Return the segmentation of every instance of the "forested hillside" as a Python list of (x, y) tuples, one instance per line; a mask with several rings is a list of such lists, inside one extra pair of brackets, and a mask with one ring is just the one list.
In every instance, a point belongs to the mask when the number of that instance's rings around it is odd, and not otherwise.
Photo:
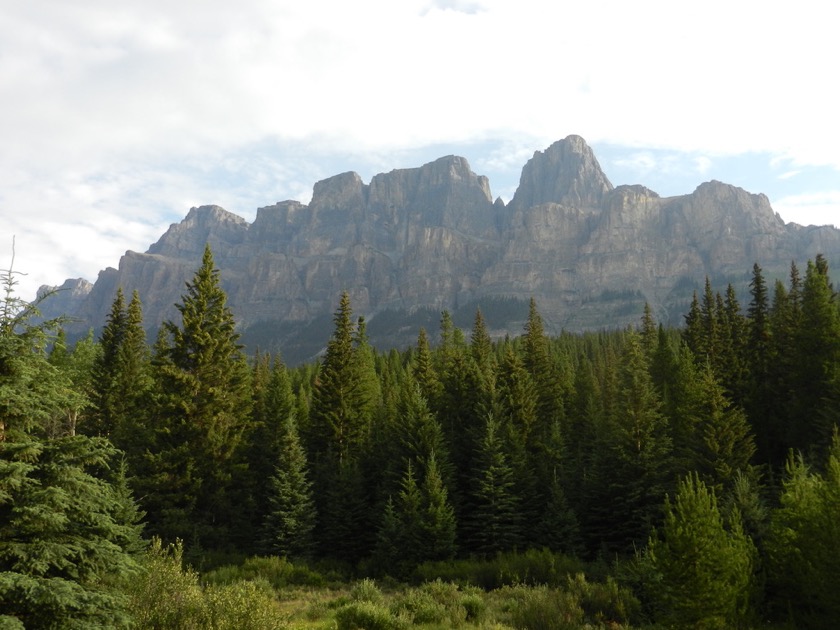
[[(491, 340), (480, 310), (466, 333), (443, 311), (438, 331), (418, 330), (415, 348), (377, 353), (345, 292), (336, 309), (325, 352), (318, 362), (287, 370), (280, 355), (244, 356), (210, 247), (152, 348), (146, 344), (140, 295), (117, 292), (104, 331), (67, 347), (59, 319), (33, 325), (36, 308), (15, 298), (15, 272), (7, 270), (0, 319), (0, 624), (30, 628), (99, 627), (296, 627), (294, 614), (279, 614), (284, 590), (260, 573), (225, 584), (212, 582), (222, 563), (265, 567), (282, 559), (301, 574), (347, 581), (366, 578), (417, 587), (410, 597), (461, 597), (462, 617), (426, 621), (397, 595), (387, 610), (371, 581), (359, 583), (369, 594), (338, 601), (328, 615), (340, 628), (466, 625), (527, 628), (578, 627), (830, 627), (840, 613), (840, 305), (821, 255), (770, 287), (756, 264), (748, 295), (707, 290), (695, 297), (680, 329), (659, 325), (648, 307), (627, 330), (548, 337), (533, 299), (520, 337)], [(238, 610), (237, 600), (253, 613), (250, 623), (226, 620)], [(184, 592), (175, 605), (156, 584)], [(203, 574), (181, 568), (181, 553)], [(381, 612), (381, 623), (358, 621)]]

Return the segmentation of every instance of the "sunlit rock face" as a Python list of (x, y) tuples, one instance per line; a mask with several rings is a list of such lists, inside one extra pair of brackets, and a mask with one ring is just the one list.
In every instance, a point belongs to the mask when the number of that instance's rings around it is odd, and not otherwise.
[(280, 350), (293, 361), (308, 358), (324, 345), (330, 333), (329, 319), (343, 290), (349, 292), (355, 313), (366, 316), (372, 340), (381, 347), (406, 345), (415, 339), (419, 325), (435, 328), (442, 309), (465, 315), (481, 307), (495, 334), (520, 335), (529, 299), (534, 296), (550, 331), (621, 327), (638, 320), (645, 302), (649, 302), (660, 320), (679, 324), (694, 290), (701, 289), (707, 275), (719, 291), (732, 282), (745, 304), (752, 263), (759, 262), (768, 278), (786, 277), (792, 260), (801, 264), (821, 252), (835, 265), (840, 264), (840, 229), (784, 224), (765, 197), (717, 181), (703, 183), (691, 194), (665, 198), (641, 185), (613, 187), (589, 146), (579, 136), (570, 136), (537, 153), (524, 165), (519, 187), (509, 204), (492, 199), (489, 180), (472, 172), (465, 158), (450, 155), (420, 167), (378, 174), (366, 185), (356, 173), (342, 173), (315, 184), (310, 204), (285, 201), (259, 209), (253, 224), (215, 205), (194, 208), (144, 253), (127, 252), (116, 269), (103, 270), (93, 287), (76, 283), (46, 310), (66, 312), (80, 320), (77, 330), (103, 325), (118, 285), (128, 295), (138, 289), (144, 306), (145, 324), (151, 329), (178, 314), (174, 307), (200, 262), (205, 244), (209, 242), (245, 343), (266, 350)]

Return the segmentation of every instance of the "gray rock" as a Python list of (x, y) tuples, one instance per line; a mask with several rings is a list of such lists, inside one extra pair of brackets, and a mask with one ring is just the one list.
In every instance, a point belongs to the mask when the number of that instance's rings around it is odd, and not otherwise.
[(291, 362), (310, 356), (325, 344), (331, 331), (329, 321), (342, 291), (349, 291), (355, 313), (366, 316), (373, 341), (381, 347), (411, 343), (420, 325), (435, 327), (441, 309), (471, 315), (480, 304), (496, 334), (520, 334), (529, 298), (535, 297), (550, 332), (622, 326), (638, 321), (646, 300), (661, 320), (680, 324), (693, 290), (701, 288), (707, 275), (721, 291), (732, 281), (744, 304), (752, 264), (759, 261), (769, 278), (786, 276), (790, 265), (824, 253), (831, 264), (840, 264), (840, 229), (787, 224), (773, 211), (766, 197), (715, 181), (702, 184), (691, 194), (666, 199), (641, 185), (612, 187), (584, 139), (572, 135), (535, 154), (523, 168), (520, 185), (509, 205), (492, 198), (488, 179), (473, 173), (465, 159), (449, 155), (418, 168), (396, 170), (374, 176), (368, 185), (352, 171), (316, 183), (309, 205), (289, 200), (259, 209), (253, 224), (214, 205), (194, 208), (143, 254), (128, 251), (117, 268), (103, 271), (94, 285), (68, 293), (58, 306), (81, 320), (79, 329), (103, 325), (118, 285), (129, 295), (136, 288), (143, 299), (145, 322), (151, 328), (176, 315), (174, 308), (200, 261), (205, 243), (210, 243), (244, 341), (263, 349), (281, 350)]

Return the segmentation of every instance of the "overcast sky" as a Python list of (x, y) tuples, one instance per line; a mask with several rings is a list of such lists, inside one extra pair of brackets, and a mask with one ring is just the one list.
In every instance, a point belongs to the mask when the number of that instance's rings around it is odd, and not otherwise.
[(493, 195), (511, 199), (523, 165), (535, 152), (570, 134), (580, 134), (592, 147), (613, 185), (642, 183), (663, 195), (687, 194), (704, 181), (718, 179), (767, 196), (785, 221), (840, 224), (840, 89), (837, 78), (840, 43), (833, 6), (823, 0), (790, 2), (571, 0), (223, 0), (3, 0), (0, 17), (0, 268), (9, 268), (14, 235), (21, 296), (29, 298), (40, 284), (59, 284), (68, 276), (95, 280), (99, 269), (116, 265), (125, 250), (143, 251), (193, 206), (215, 203), (252, 221), (257, 208), (288, 198), (308, 202), (315, 181), (353, 169), (367, 182), (376, 173), (417, 166), (449, 153), (464, 155), (476, 173), (489, 176)]

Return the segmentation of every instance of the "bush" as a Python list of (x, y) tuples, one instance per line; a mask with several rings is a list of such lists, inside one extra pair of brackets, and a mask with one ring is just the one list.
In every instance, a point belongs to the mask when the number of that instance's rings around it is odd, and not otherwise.
[(374, 580), (367, 578), (355, 583), (350, 590), (350, 599), (355, 602), (368, 602), (374, 604), (381, 604), (383, 600), (383, 596), (382, 592), (376, 584)]
[(127, 584), (126, 589), (129, 599), (129, 609), (139, 628), (162, 628), (182, 630), (202, 629), (208, 627), (204, 607), (203, 594), (198, 581), (198, 574), (188, 568), (184, 569), (182, 565), (183, 549), (181, 542), (164, 547), (159, 538), (154, 538), (151, 543), (143, 562), (144, 570), (138, 577)]
[(410, 590), (398, 597), (392, 605), (392, 610), (399, 615), (410, 618), (414, 624), (443, 624), (447, 627), (456, 627), (464, 624), (467, 620), (478, 621), (483, 617), (485, 609), (483, 598), (472, 589), (462, 590), (455, 584), (436, 580)]
[(386, 608), (367, 601), (358, 601), (346, 605), (336, 611), (335, 616), (338, 630), (402, 630), (409, 627), (409, 623), (404, 618), (394, 615)]
[(248, 558), (240, 565), (230, 565), (221, 567), (209, 572), (202, 577), (202, 581), (206, 584), (231, 584), (241, 580), (266, 579), (274, 589), (280, 589), (289, 586), (304, 586), (323, 587), (327, 585), (328, 581), (324, 575), (304, 565), (296, 565), (290, 562), (285, 557), (269, 556)]
[(426, 562), (417, 567), (415, 574), (418, 581), (432, 581), (438, 579), (461, 584), (470, 584), (488, 591), (516, 584), (563, 586), (567, 583), (568, 577), (582, 571), (584, 565), (577, 559), (545, 549), (532, 549), (523, 553), (513, 552), (501, 553), (490, 559), (469, 559), (441, 562)]
[(573, 594), (544, 586), (534, 587), (519, 586), (502, 589), (500, 595), (508, 599), (506, 607), (509, 615), (509, 623), (516, 628), (524, 630), (570, 630), (582, 627), (584, 618), (584, 613), (577, 600)]
[(629, 589), (620, 586), (612, 577), (608, 577), (606, 583), (588, 582), (581, 572), (572, 577), (568, 577), (568, 591), (579, 603), (587, 620), (597, 624), (610, 623), (628, 624), (639, 619), (641, 612), (641, 604)]
[(207, 587), (205, 598), (209, 627), (215, 630), (280, 630), (288, 626), (282, 618), (271, 586), (266, 580), (256, 580), (252, 581), (242, 581), (228, 585)]
[(158, 539), (153, 539), (143, 562), (144, 572), (125, 587), (129, 600), (129, 609), (135, 620), (137, 628), (165, 628), (169, 630), (202, 630), (209, 628), (216, 630), (278, 630), (287, 626), (281, 616), (271, 585), (264, 579), (240, 580), (227, 584), (212, 584), (202, 590), (197, 572), (183, 566), (183, 550), (180, 542), (164, 547)]

